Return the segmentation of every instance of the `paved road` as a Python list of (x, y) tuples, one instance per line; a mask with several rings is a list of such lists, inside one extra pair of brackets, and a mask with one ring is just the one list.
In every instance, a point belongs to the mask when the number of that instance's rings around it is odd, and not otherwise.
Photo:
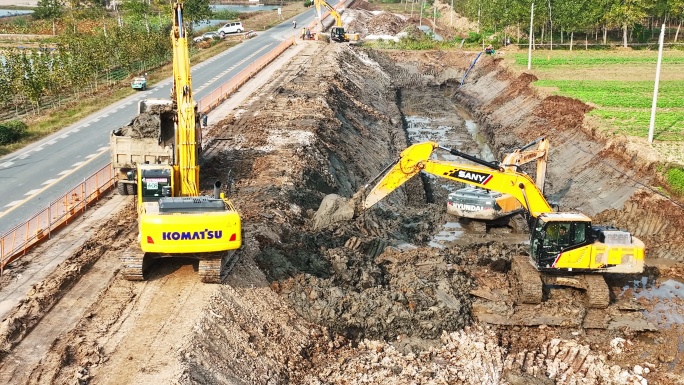
[[(170, 77), (148, 89), (117, 102), (46, 138), (0, 159), (0, 235), (22, 223), (89, 176), (109, 163), (109, 132), (130, 122), (136, 114), (138, 101), (144, 98), (169, 98), (172, 78)], [(264, 32), (192, 68), (191, 72), (195, 100), (199, 100), (218, 88), (251, 63), (297, 32), (292, 27), (291, 20), (285, 20), (282, 24)], [(316, 12), (312, 8), (296, 17), (299, 25), (313, 21)]]

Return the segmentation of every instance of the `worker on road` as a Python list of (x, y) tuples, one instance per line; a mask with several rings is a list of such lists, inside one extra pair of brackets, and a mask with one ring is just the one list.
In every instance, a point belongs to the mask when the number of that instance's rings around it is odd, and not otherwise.
[(301, 33), (301, 39), (304, 40), (306, 36), (307, 29), (306, 28), (302, 28)]

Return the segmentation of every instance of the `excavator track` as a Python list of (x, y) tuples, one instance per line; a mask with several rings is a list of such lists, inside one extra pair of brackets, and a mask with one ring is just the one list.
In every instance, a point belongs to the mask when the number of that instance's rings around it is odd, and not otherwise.
[(126, 280), (133, 281), (145, 281), (145, 275), (149, 262), (149, 258), (146, 257), (145, 253), (139, 252), (137, 253), (130, 254), (121, 258), (122, 264), (122, 272), (123, 276)]
[(201, 281), (205, 283), (221, 283), (224, 277), (232, 270), (238, 259), (238, 253), (231, 251), (212, 258), (204, 258), (200, 259), (199, 264), (198, 271)]
[(511, 261), (511, 271), (513, 274), (513, 291), (516, 297), (515, 301), (519, 303), (534, 304), (539, 304), (542, 302), (543, 284), (539, 273), (526, 256), (514, 256)]
[(607, 308), (610, 302), (610, 291), (606, 282), (602, 275), (597, 274), (595, 275), (585, 275), (583, 276), (585, 283), (587, 300), (590, 308), (602, 309)]

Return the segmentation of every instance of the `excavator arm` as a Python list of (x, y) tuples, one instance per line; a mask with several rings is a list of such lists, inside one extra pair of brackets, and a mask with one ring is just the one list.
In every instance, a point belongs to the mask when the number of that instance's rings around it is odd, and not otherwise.
[[(422, 171), (444, 178), (512, 195), (523, 205), (532, 216), (536, 217), (543, 213), (553, 212), (551, 207), (530, 177), (525, 174), (515, 171), (506, 169), (494, 163), (487, 162), (460, 152), (458, 150), (442, 147), (433, 142), (424, 142), (413, 145), (402, 151), (399, 158), (387, 172), (367, 194), (363, 204), (364, 209), (368, 209), (410, 179)], [(475, 162), (480, 165), (461, 164), (443, 161), (431, 160), (430, 157), (433, 151), (439, 148), (445, 150), (453, 155), (462, 157)]]
[(174, 17), (171, 35), (173, 54), (173, 70), (174, 80), (171, 95), (177, 111), (176, 119), (177, 133), (178, 174), (180, 175), (180, 192), (176, 195), (185, 196), (199, 196), (199, 169), (197, 156), (196, 131), (197, 118), (195, 111), (195, 104), (192, 94), (189, 53), (186, 32), (183, 22), (183, 4), (179, 2), (173, 2)]
[[(543, 193), (544, 189), (549, 146), (548, 141), (545, 137), (541, 137), (520, 148), (515, 150), (507, 155), (502, 162), (501, 165), (504, 169), (512, 171), (519, 171), (519, 167), (523, 165), (536, 160), (536, 176), (535, 183), (539, 190)], [(534, 145), (537, 144), (537, 149), (533, 150), (526, 150)]]
[(332, 15), (335, 20), (335, 27), (342, 27), (342, 23), (341, 16), (338, 11), (324, 0), (315, 0), (315, 4), (317, 12), (317, 15), (319, 19), (319, 23), (321, 23), (321, 32), (322, 30), (322, 18), (321, 7), (323, 7)]

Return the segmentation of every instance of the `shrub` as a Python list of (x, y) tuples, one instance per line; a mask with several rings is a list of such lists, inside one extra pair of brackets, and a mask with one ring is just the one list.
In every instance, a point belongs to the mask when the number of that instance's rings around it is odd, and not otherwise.
[(679, 195), (684, 196), (684, 169), (679, 168), (674, 166), (667, 171), (667, 180), (670, 185), (675, 193)]
[(308, 7), (307, 8), (313, 5), (313, 1), (311, 0), (305, 0), (304, 3), (304, 7)]
[(23, 135), (27, 132), (27, 126), (24, 122), (16, 120), (6, 121), (7, 122), (0, 123), (0, 145), (10, 144), (19, 141)]

